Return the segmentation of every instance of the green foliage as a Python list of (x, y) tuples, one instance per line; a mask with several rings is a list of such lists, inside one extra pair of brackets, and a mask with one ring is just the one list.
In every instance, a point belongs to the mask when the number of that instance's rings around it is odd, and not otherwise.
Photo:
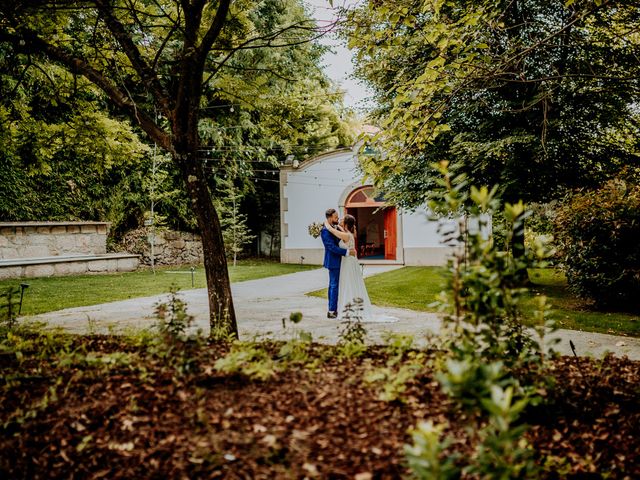
[(488, 396), (493, 386), (503, 384), (510, 380), (505, 378), (506, 373), (501, 362), (485, 363), (475, 362), (470, 358), (462, 360), (447, 359), (444, 370), (437, 373), (436, 377), (444, 392), (467, 407), (476, 408), (480, 406), (482, 399)]
[[(457, 463), (443, 459), (445, 449), (452, 443), (452, 439), (439, 440), (444, 427), (425, 426), (413, 432), (414, 444), (404, 450), (417, 478), (439, 478), (440, 472), (449, 479), (468, 474), (473, 477), (502, 479), (537, 478), (539, 471), (532, 459), (533, 451), (522, 437), (526, 427), (517, 423), (520, 414), (528, 405), (539, 403), (544, 390), (550, 384), (545, 375), (545, 336), (554, 326), (547, 319), (548, 308), (545, 297), (540, 297), (534, 316), (539, 340), (535, 340), (523, 329), (523, 301), (528, 290), (521, 287), (520, 271), (543, 265), (549, 253), (543, 244), (535, 243), (534, 248), (517, 257), (501, 250), (486, 232), (487, 217), (501, 206), (496, 198), (497, 188), (468, 188), (465, 177), (450, 170), (446, 161), (434, 166), (442, 175), (430, 204), (431, 211), (459, 219), (442, 223), (441, 231), (446, 243), (455, 250), (449, 265), (448, 290), (442, 293), (440, 309), (446, 313), (445, 322), (449, 329), (443, 352), (439, 360), (445, 367), (435, 375), (444, 391), (468, 409), (486, 412), (489, 417), (488, 425), (478, 432), (478, 441), (474, 455)], [(503, 214), (506, 225), (507, 243), (522, 228), (524, 220), (529, 214), (520, 202), (505, 205)]]
[[(282, 362), (288, 365), (306, 365), (310, 358), (310, 354), (313, 338), (311, 334), (307, 331), (301, 330), (295, 327), (302, 321), (304, 315), (300, 312), (290, 312), (289, 321), (294, 327), (291, 328), (291, 338), (280, 347), (278, 354), (278, 361)], [(283, 317), (283, 329), (287, 329), (286, 321)]]
[(255, 380), (265, 381), (275, 376), (277, 370), (277, 366), (266, 350), (254, 343), (244, 342), (234, 342), (229, 353), (215, 362), (215, 368), (219, 371), (226, 373), (237, 374), (241, 374)]
[(343, 324), (339, 333), (339, 338), (341, 342), (352, 342), (364, 344), (367, 333), (362, 321), (362, 315), (363, 303), (362, 299), (354, 299), (354, 303), (350, 303), (345, 306), (343, 314)]
[(374, 369), (367, 372), (363, 379), (366, 383), (376, 385), (379, 389), (378, 396), (379, 400), (387, 402), (392, 402), (396, 401), (403, 402), (405, 401), (404, 395), (407, 389), (408, 383), (412, 381), (424, 368), (424, 358), (421, 353), (413, 358), (404, 362), (394, 362), (394, 358), (387, 362), (387, 366)]
[(197, 370), (198, 366), (195, 356), (195, 352), (203, 340), (202, 332), (198, 331), (195, 335), (189, 335), (188, 331), (195, 319), (187, 313), (185, 302), (178, 297), (177, 288), (171, 287), (169, 302), (156, 304), (155, 315), (158, 321), (158, 336), (149, 344), (148, 349), (151, 354), (159, 357), (175, 368), (178, 373), (182, 375), (192, 373)]
[(405, 395), (408, 385), (425, 367), (426, 358), (425, 353), (413, 350), (414, 339), (411, 335), (389, 333), (385, 334), (385, 349), (388, 355), (386, 366), (373, 369), (367, 371), (363, 378), (366, 383), (378, 386), (378, 397), (381, 401), (390, 402), (396, 401), (405, 402)]
[(155, 306), (155, 315), (159, 322), (159, 330), (161, 334), (166, 336), (173, 340), (183, 340), (186, 336), (187, 331), (193, 322), (194, 318), (186, 312), (186, 303), (178, 297), (178, 291), (175, 286), (171, 286), (170, 297), (168, 303), (160, 303)]
[(367, 332), (362, 322), (362, 299), (354, 299), (354, 304), (348, 303), (344, 308), (342, 325), (338, 335), (338, 352), (340, 357), (347, 358), (353, 358), (362, 356), (366, 351), (366, 343)]
[(416, 427), (410, 431), (413, 444), (404, 446), (404, 450), (410, 470), (415, 478), (425, 480), (447, 480), (460, 478), (460, 468), (455, 464), (461, 455), (455, 453), (450, 455), (445, 454), (446, 450), (452, 443), (452, 439), (448, 438), (441, 440), (442, 435), (447, 425), (436, 425), (431, 421), (419, 422)]
[[(530, 362), (537, 362), (543, 354), (543, 345), (536, 342), (525, 332), (522, 322), (522, 306), (528, 290), (522, 287), (522, 272), (530, 268), (544, 266), (549, 253), (543, 244), (538, 243), (523, 256), (516, 257), (498, 249), (487, 234), (488, 216), (500, 206), (496, 198), (497, 188), (490, 190), (485, 187), (467, 189), (464, 176), (453, 174), (445, 161), (437, 166), (442, 175), (437, 192), (441, 193), (442, 200), (432, 199), (429, 207), (436, 213), (461, 215), (457, 221), (442, 222), (441, 231), (445, 242), (457, 251), (449, 263), (448, 289), (440, 295), (440, 310), (446, 313), (445, 322), (452, 327), (453, 333), (448, 346), (454, 358), (463, 360), (470, 355), (485, 362), (502, 361), (509, 368), (521, 366)], [(515, 204), (505, 204), (504, 217), (509, 226), (507, 238), (510, 244), (515, 231), (521, 228), (528, 213), (520, 202)], [(550, 328), (552, 324), (543, 323), (543, 327)]]
[(491, 391), (491, 396), (483, 399), (483, 405), (490, 415), (489, 424), (479, 432), (480, 441), (471, 462), (465, 469), (465, 473), (477, 476), (481, 478), (492, 478), (504, 480), (511, 479), (540, 478), (540, 470), (533, 460), (534, 452), (522, 436), (527, 426), (522, 425), (514, 425), (520, 414), (526, 407), (529, 399), (523, 398), (514, 402), (514, 396), (512, 387), (503, 388), (493, 385)]
[(382, 130), (372, 142), (383, 155), (360, 155), (365, 169), (391, 200), (408, 207), (421, 207), (439, 176), (430, 165), (443, 159), (464, 163), (464, 170), (475, 185), (500, 184), (500, 195), (507, 201), (545, 201), (562, 196), (568, 189), (584, 185), (594, 185), (616, 174), (624, 165), (638, 164), (638, 82), (640, 66), (634, 56), (640, 45), (640, 36), (618, 32), (631, 32), (639, 17), (633, 2), (572, 2), (568, 5), (541, 0), (523, 2), (501, 1), (424, 1), (402, 0), (387, 2), (369, 0), (348, 11), (346, 35), (357, 56), (356, 74), (373, 88), (380, 107), (373, 113)]
[(640, 184), (632, 179), (621, 179), (607, 183), (597, 190), (577, 192), (561, 208), (555, 220), (555, 235), (560, 253), (560, 257), (570, 288), (580, 296), (593, 302), (597, 307), (640, 312), (640, 303), (637, 298), (640, 287), (640, 250), (637, 245), (640, 234)]
[[(121, 115), (128, 113), (131, 123), (138, 123), (143, 113), (167, 135), (175, 123), (131, 62), (93, 2), (86, 4), (41, 4), (7, 1), (0, 6), (0, 166), (0, 217), (4, 220), (57, 220), (86, 219), (111, 221), (114, 237), (141, 225), (154, 201), (154, 220), (165, 217), (167, 227), (192, 231), (197, 228), (191, 201), (185, 192), (182, 172), (160, 145), (150, 149), (153, 139), (143, 138)], [(343, 94), (335, 89), (320, 67), (325, 48), (315, 42), (311, 19), (300, 0), (246, 1), (233, 3), (216, 48), (208, 52), (203, 81), (202, 97), (188, 102), (202, 107), (198, 113), (199, 161), (214, 197), (224, 201), (224, 182), (233, 172), (238, 197), (236, 219), (245, 214), (248, 231), (278, 230), (278, 183), (266, 180), (257, 168), (275, 170), (289, 153), (300, 158), (353, 143), (352, 118), (342, 105)], [(169, 93), (169, 104), (177, 99), (176, 67), (184, 51), (185, 14), (177, 4), (143, 3), (134, 5), (117, 4), (114, 14), (139, 50), (142, 61), (153, 68), (151, 74)], [(89, 66), (106, 83), (118, 90), (135, 107), (124, 108), (78, 73), (79, 69), (49, 58), (28, 42), (12, 43), (8, 38), (28, 29), (53, 46)], [(209, 4), (202, 15), (202, 29), (212, 23), (216, 7)], [(236, 233), (229, 250), (244, 247), (249, 237)], [(286, 34), (295, 35), (296, 41), (287, 45)]]
[(131, 190), (140, 188), (139, 177), (135, 172), (148, 151), (128, 122), (111, 115), (104, 102), (105, 97), (86, 81), (39, 57), (15, 55), (0, 45), (0, 153), (0, 217), (4, 220), (105, 220), (113, 222), (113, 229), (118, 230), (131, 220), (126, 213), (142, 196), (138, 189), (137, 197)]
[(21, 322), (11, 327), (1, 326), (0, 331), (0, 350), (6, 353), (14, 354), (19, 363), (29, 356), (35, 356), (38, 360), (55, 358), (62, 353), (66, 354), (72, 352), (72, 336), (62, 334), (58, 329), (47, 328), (42, 324), (27, 322)]
[(540, 469), (533, 460), (534, 452), (522, 436), (526, 429), (525, 425), (516, 425), (521, 412), (528, 406), (529, 400), (526, 396), (514, 401), (514, 389), (510, 386), (505, 388), (492, 384), (486, 395), (480, 398), (482, 407), (489, 415), (489, 423), (477, 432), (478, 440), (473, 456), (462, 459), (459, 454), (447, 455), (446, 451), (454, 442), (453, 438), (447, 436), (441, 438), (447, 424), (435, 425), (431, 422), (423, 422), (411, 431), (413, 444), (405, 446), (405, 454), (414, 478), (428, 480), (447, 478), (459, 478), (463, 475), (469, 475), (473, 478), (494, 479), (503, 479), (540, 478)]
[(247, 245), (251, 243), (256, 237), (251, 234), (247, 226), (247, 219), (246, 215), (240, 212), (241, 202), (242, 197), (238, 192), (232, 181), (227, 181), (225, 187), (220, 190), (219, 198), (216, 202), (217, 210), (219, 215), (227, 257), (233, 260), (233, 265), (236, 266), (238, 255), (242, 254)]
[(385, 349), (389, 356), (400, 361), (404, 358), (406, 354), (414, 348), (415, 339), (413, 335), (393, 332), (384, 332), (382, 337), (385, 344)]
[(300, 323), (303, 317), (303, 316), (302, 312), (291, 312), (289, 319), (290, 322), (294, 324), (296, 324)]

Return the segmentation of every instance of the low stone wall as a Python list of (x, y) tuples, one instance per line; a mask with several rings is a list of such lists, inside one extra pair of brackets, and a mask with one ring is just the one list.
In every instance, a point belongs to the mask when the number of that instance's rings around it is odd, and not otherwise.
[(56, 276), (126, 272), (136, 271), (139, 263), (138, 256), (123, 254), (102, 254), (104, 255), (47, 257), (38, 259), (26, 260), (21, 259), (11, 260), (0, 260), (0, 279), (46, 277)]
[[(203, 262), (203, 251), (200, 236), (192, 233), (157, 229), (155, 235), (154, 258), (155, 265), (172, 265), (199, 264)], [(145, 228), (141, 228), (128, 232), (120, 243), (120, 248), (125, 251), (135, 254), (140, 255), (140, 260), (143, 265), (151, 265), (151, 249), (149, 239), (150, 229)]]
[(44, 257), (74, 254), (106, 254), (106, 245), (109, 223), (103, 222), (0, 222), (0, 259), (10, 259)]

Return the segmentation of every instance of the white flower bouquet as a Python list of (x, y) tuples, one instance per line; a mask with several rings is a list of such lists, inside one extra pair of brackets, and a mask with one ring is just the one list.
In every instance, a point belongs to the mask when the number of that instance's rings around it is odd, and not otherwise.
[(318, 238), (320, 236), (322, 228), (323, 228), (323, 223), (315, 222), (308, 226), (308, 231), (310, 235), (314, 238)]

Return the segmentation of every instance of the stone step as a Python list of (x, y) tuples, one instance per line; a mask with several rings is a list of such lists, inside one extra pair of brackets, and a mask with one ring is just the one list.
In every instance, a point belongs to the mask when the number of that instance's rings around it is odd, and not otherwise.
[(66, 255), (42, 257), (7, 259), (0, 260), (0, 279), (46, 277), (79, 274), (88, 274), (132, 271), (136, 270), (139, 264), (139, 256), (125, 253), (106, 253), (108, 254), (84, 255)]

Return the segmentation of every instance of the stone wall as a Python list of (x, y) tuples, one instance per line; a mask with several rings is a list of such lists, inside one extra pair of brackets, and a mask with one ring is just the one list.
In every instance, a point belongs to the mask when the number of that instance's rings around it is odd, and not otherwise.
[(139, 263), (138, 257), (134, 255), (120, 254), (99, 254), (101, 255), (83, 257), (69, 256), (49, 257), (46, 263), (36, 263), (18, 259), (14, 261), (0, 260), (0, 279), (25, 278), (58, 276), (88, 274), (94, 274), (135, 271)]
[[(203, 262), (203, 253), (201, 241), (199, 235), (192, 233), (157, 229), (155, 235), (154, 260), (156, 265), (172, 265), (199, 264)], [(120, 248), (125, 251), (135, 254), (140, 255), (140, 260), (143, 265), (151, 265), (151, 249), (149, 239), (150, 229), (146, 228), (141, 228), (128, 232), (120, 243)]]
[(104, 222), (0, 222), (0, 259), (34, 258), (67, 255), (98, 254), (106, 254), (106, 242), (109, 224)]

